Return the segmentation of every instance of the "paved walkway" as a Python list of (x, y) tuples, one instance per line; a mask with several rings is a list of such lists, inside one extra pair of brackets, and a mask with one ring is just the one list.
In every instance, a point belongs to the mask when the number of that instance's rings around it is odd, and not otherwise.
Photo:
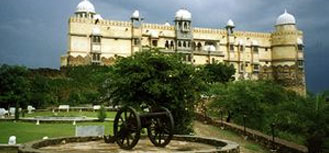
[(239, 144), (240, 144), (240, 149), (241, 153), (271, 153), (268, 151), (263, 147), (253, 142), (248, 141), (243, 139), (244, 138), (238, 135), (233, 132), (225, 130), (221, 130), (220, 128), (215, 127), (211, 125), (207, 125), (197, 121), (195, 122), (194, 123), (194, 128), (196, 135), (206, 137), (211, 137), (233, 141)]

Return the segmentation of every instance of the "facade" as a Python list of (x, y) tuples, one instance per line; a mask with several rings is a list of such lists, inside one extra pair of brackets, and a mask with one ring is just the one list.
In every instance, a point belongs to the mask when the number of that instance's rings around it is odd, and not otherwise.
[(168, 23), (162, 24), (155, 24), (143, 23), (143, 19), (138, 10), (134, 11), (130, 21), (117, 21), (104, 19), (98, 14), (96, 14), (94, 6), (87, 0), (82, 0), (78, 5), (75, 14), (69, 18), (68, 25), (68, 49), (66, 54), (61, 57), (61, 67), (93, 64), (106, 65), (112, 64), (117, 56), (129, 56), (145, 48), (159, 48), (161, 52), (170, 53), (182, 53), (185, 57), (184, 61), (194, 64), (202, 64), (218, 62), (223, 62), (233, 65), (236, 70), (235, 78), (238, 80), (245, 79), (272, 79), (300, 93), (305, 93), (304, 55), (303, 32), (297, 29), (295, 17), (286, 11), (278, 17), (275, 26), (275, 31), (271, 33), (240, 31), (234, 31), (235, 26), (232, 20), (228, 21), (225, 29), (214, 29), (193, 27), (191, 13), (185, 9), (181, 9), (176, 12), (173, 26)]

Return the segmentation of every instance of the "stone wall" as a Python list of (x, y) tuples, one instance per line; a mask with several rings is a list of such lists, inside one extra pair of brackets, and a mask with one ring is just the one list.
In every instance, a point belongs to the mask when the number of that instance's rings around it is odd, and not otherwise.
[(224, 128), (237, 133), (241, 135), (247, 136), (248, 140), (254, 141), (259, 144), (263, 145), (265, 147), (270, 149), (271, 150), (275, 149), (278, 153), (307, 153), (308, 151), (306, 147), (301, 145), (296, 144), (282, 139), (276, 138), (275, 138), (273, 143), (272, 138), (272, 137), (268, 135), (262, 133), (258, 131), (247, 128), (244, 131), (244, 127), (234, 124), (223, 121), (213, 119), (209, 117), (206, 117), (200, 114), (196, 115), (198, 121), (205, 122), (214, 126)]
[[(214, 148), (212, 149), (194, 151), (199, 153), (201, 152), (204, 153), (240, 153), (240, 149), (239, 144), (230, 141), (212, 138), (207, 138), (191, 136), (181, 135), (174, 135), (173, 140), (194, 142), (201, 143), (202, 143), (214, 146)], [(48, 146), (77, 142), (84, 142), (101, 140), (103, 138), (99, 137), (66, 137), (64, 138), (58, 138), (52, 139), (42, 140), (26, 143), (19, 147), (18, 152), (21, 153), (41, 153), (46, 152), (38, 149)]]
[(18, 151), (18, 149), (20, 145), (12, 145), (0, 144), (0, 153), (17, 153)]

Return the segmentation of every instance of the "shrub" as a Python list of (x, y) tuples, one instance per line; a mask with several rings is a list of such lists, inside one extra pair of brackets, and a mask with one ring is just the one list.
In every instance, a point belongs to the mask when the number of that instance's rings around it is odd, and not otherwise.
[(104, 106), (102, 105), (98, 113), (98, 117), (99, 121), (104, 122), (107, 116), (106, 114), (106, 110)]

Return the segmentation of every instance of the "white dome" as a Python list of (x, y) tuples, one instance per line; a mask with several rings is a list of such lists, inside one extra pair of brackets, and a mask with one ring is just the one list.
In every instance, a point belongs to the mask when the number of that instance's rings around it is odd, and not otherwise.
[(297, 38), (297, 44), (300, 45), (304, 45), (303, 40), (301, 38)]
[(151, 34), (151, 38), (158, 38), (159, 36), (158, 32), (156, 31), (152, 31)]
[(165, 26), (170, 26), (170, 24), (171, 23), (167, 22), (166, 21)]
[(92, 31), (92, 35), (101, 35), (101, 31), (98, 27), (94, 27)]
[(132, 15), (131, 18), (133, 18), (138, 19), (140, 16), (140, 14), (138, 10), (135, 10)]
[(295, 17), (287, 12), (287, 10), (285, 10), (285, 12), (277, 18), (276, 23), (276, 25), (285, 25), (289, 24), (287, 25), (291, 24), (295, 25), (296, 23)]
[(81, 1), (78, 5), (76, 9), (76, 12), (88, 12), (95, 13), (95, 9), (93, 4), (88, 0), (85, 0)]
[(178, 20), (191, 20), (192, 19), (192, 15), (191, 14), (188, 10), (184, 9), (179, 9), (176, 13), (175, 17), (177, 21)]
[(251, 46), (258, 46), (258, 44), (259, 46), (258, 41), (254, 40), (251, 42)]
[(96, 16), (95, 14), (93, 18), (96, 20), (96, 19), (103, 20), (102, 16), (100, 14), (96, 14)]
[(205, 47), (204, 45), (204, 50), (207, 51), (211, 51), (212, 52), (216, 51), (216, 47), (213, 45), (206, 45)]
[(244, 45), (244, 41), (242, 40), (240, 40), (236, 42), (236, 46), (237, 45), (243, 46)]
[(235, 24), (234, 23), (230, 18), (227, 23), (227, 27), (235, 27)]

